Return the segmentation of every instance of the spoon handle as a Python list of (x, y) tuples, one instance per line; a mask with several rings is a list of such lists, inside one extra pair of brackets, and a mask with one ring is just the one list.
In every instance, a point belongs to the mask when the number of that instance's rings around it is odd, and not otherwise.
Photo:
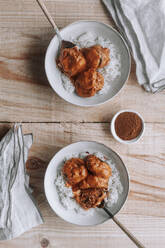
[(51, 15), (47, 9), (45, 5), (43, 0), (36, 0), (38, 4), (42, 10), (47, 19), (54, 29), (60, 41), (62, 41), (62, 38), (60, 32)]
[(122, 230), (134, 243), (138, 248), (145, 248), (145, 246), (131, 233), (118, 219), (112, 215), (110, 211), (106, 208), (105, 207), (103, 208), (105, 211), (112, 219)]

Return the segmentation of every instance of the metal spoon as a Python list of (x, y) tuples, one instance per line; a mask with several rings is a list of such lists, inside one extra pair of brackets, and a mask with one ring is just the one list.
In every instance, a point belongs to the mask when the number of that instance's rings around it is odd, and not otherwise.
[(63, 39), (58, 28), (49, 12), (48, 11), (45, 5), (43, 0), (36, 0), (43, 12), (50, 24), (51, 24), (57, 35), (60, 45), (59, 44), (60, 49), (69, 48), (73, 48), (71, 47), (77, 46), (75, 44), (69, 41), (63, 40)]
[(138, 240), (137, 239), (122, 223), (114, 216), (113, 215), (107, 207), (105, 207), (105, 203), (104, 203), (99, 206), (99, 207), (103, 209), (112, 219), (118, 226), (134, 243), (138, 248), (145, 248), (143, 244)]

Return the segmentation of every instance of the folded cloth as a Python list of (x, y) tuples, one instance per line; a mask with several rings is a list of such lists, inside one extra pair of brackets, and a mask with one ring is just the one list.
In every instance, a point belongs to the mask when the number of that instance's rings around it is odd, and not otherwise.
[(33, 143), (32, 134), (24, 135), (22, 133), (22, 129), (20, 125), (16, 126), (12, 127), (9, 131), (0, 142), (0, 240), (8, 240), (16, 237), (35, 226), (43, 223), (43, 221), (39, 211), (35, 203), (31, 194), (31, 190), (29, 186), (29, 177), (26, 172), (25, 164), (28, 156), (28, 151)]
[(121, 33), (122, 33), (131, 49), (136, 65), (136, 73), (139, 84), (143, 86), (145, 90), (149, 91), (154, 93), (165, 89), (165, 48), (165, 1), (163, 0), (109, 0), (102, 0), (105, 5), (112, 16)]

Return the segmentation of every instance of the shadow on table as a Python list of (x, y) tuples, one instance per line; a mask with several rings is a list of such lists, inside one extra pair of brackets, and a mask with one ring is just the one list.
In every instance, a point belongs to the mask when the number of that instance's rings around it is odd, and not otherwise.
[(26, 68), (25, 69), (28, 76), (29, 74), (29, 79), (28, 81), (32, 84), (37, 85), (41, 85), (42, 89), (37, 89), (43, 92), (44, 88), (44, 86), (50, 88), (52, 92), (51, 91), (50, 98), (51, 96), (57, 100), (57, 99), (61, 101), (61, 99), (53, 90), (50, 85), (46, 76), (45, 67), (44, 62), (45, 64), (45, 59), (46, 51), (50, 42), (54, 35), (54, 31), (50, 28), (51, 29), (45, 29), (45, 28), (40, 31), (38, 31), (36, 35), (34, 33), (33, 35), (28, 33), (24, 34), (25, 36), (30, 38), (30, 42), (29, 43), (28, 48), (25, 48), (27, 51), (25, 55), (26, 64)]
[(11, 127), (13, 125), (9, 123), (1, 123), (0, 126), (0, 140), (4, 137)]
[(54, 147), (52, 152), (49, 151), (49, 153), (47, 157), (48, 161), (45, 161), (41, 159), (37, 156), (32, 156), (28, 157), (28, 159), (26, 163), (26, 170), (30, 177), (30, 182), (29, 184), (33, 191), (33, 195), (39, 206), (41, 210), (42, 209), (41, 205), (47, 203), (46, 197), (44, 191), (44, 178), (47, 167), (49, 163), (49, 162), (52, 158), (61, 148), (62, 147)]
[(36, 200), (37, 200), (39, 206), (44, 201), (46, 200), (44, 193), (44, 177), (45, 173), (48, 163), (44, 161), (37, 157), (31, 156), (33, 157), (29, 157), (26, 163), (26, 169), (30, 177), (30, 187), (31, 187), (33, 191), (33, 195)]
[(32, 83), (42, 85), (49, 85), (48, 81), (46, 77), (44, 66), (44, 62), (46, 50), (48, 46), (50, 41), (54, 34), (52, 30), (52, 29), (45, 29), (38, 32), (36, 33), (38, 34), (28, 34), (30, 33), (23, 34), (27, 37), (30, 38), (27, 54), (24, 56), (27, 57), (26, 68), (26, 70), (30, 77), (31, 77)]

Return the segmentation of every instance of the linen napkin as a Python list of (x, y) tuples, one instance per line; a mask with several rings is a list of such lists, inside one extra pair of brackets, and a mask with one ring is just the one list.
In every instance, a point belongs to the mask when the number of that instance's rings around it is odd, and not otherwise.
[(112, 16), (116, 24), (131, 48), (132, 54), (136, 63), (136, 73), (139, 84), (143, 86), (145, 90), (154, 93), (165, 89), (165, 1), (163, 0), (109, 0), (102, 0), (105, 5)]
[(28, 151), (31, 146), (33, 141), (32, 134), (24, 135), (22, 133), (22, 129), (21, 125), (16, 125), (10, 129), (0, 142), (0, 240), (8, 240), (16, 237), (35, 226), (43, 223), (43, 221), (39, 211), (35, 203), (31, 194), (31, 190), (29, 186), (29, 177), (26, 172), (25, 164), (28, 156)]

